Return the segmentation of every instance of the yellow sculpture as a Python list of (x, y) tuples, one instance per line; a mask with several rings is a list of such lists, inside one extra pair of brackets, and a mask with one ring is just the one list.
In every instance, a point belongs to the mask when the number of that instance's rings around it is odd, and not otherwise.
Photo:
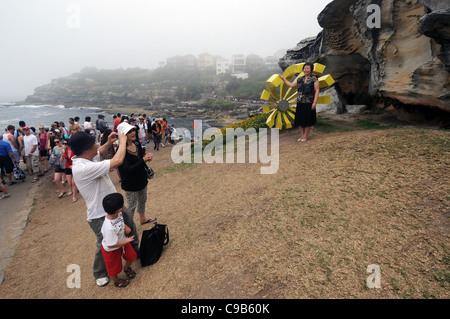
[[(296, 88), (287, 87), (282, 79), (277, 74), (273, 74), (266, 82), (266, 90), (263, 91), (261, 95), (261, 99), (267, 101), (272, 104), (263, 106), (263, 112), (266, 113), (271, 112), (266, 122), (267, 125), (272, 128), (274, 126), (280, 130), (285, 126), (287, 129), (292, 128), (292, 124), (295, 118), (295, 114), (298, 94)], [(304, 75), (303, 70), (304, 63), (290, 65), (283, 73), (283, 77), (287, 79), (292, 82), (297, 81), (297, 79)], [(326, 75), (319, 78), (318, 77), (320, 88), (327, 87), (335, 83), (334, 79), (330, 75)], [(315, 62), (312, 75), (318, 75), (324, 72), (325, 66)], [(323, 95), (318, 98), (317, 104), (331, 104), (331, 95)], [(297, 74), (298, 74), (294, 81), (290, 80)]]

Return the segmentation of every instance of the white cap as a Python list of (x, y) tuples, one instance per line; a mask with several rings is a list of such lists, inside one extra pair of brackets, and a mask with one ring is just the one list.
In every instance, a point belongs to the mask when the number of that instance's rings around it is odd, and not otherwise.
[(117, 126), (117, 130), (119, 133), (123, 133), (125, 135), (131, 130), (135, 128), (135, 127), (126, 122), (122, 122)]

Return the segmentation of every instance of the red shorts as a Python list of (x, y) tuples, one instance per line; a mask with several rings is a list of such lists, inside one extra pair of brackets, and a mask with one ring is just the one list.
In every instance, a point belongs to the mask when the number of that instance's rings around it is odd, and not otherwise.
[(107, 252), (101, 245), (101, 249), (109, 277), (114, 277), (121, 273), (122, 269), (122, 256), (126, 261), (131, 262), (137, 259), (137, 255), (135, 251), (132, 247), (130, 243), (125, 244), (127, 245), (113, 251)]

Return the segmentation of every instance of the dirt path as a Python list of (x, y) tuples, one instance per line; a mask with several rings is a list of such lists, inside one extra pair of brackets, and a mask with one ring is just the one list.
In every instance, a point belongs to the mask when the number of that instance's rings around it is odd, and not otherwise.
[[(444, 131), (396, 128), (385, 130), (368, 130), (326, 133), (314, 129), (309, 142), (297, 143), (298, 136), (291, 131), (280, 134), (280, 165), (276, 175), (260, 175), (261, 164), (190, 164), (174, 165), (170, 158), (171, 146), (155, 154), (152, 165), (156, 174), (148, 188), (147, 216), (157, 216), (160, 223), (168, 224), (171, 240), (158, 264), (145, 268), (133, 263), (138, 276), (120, 295), (112, 284), (100, 289), (96, 286), (91, 271), (96, 239), (87, 223), (84, 200), (72, 204), (69, 198), (59, 199), (54, 194), (55, 187), (50, 181), (44, 186), (49, 196), (37, 201), (10, 267), (5, 271), (5, 281), (0, 287), (0, 298), (356, 298), (449, 298), (450, 199), (448, 195), (450, 182), (449, 134)], [(368, 265), (377, 264), (381, 269), (381, 289), (369, 289), (366, 284)], [(81, 270), (81, 288), (67, 288), (67, 266), (77, 264)], [(152, 226), (138, 226), (139, 234)], [(113, 172), (112, 178), (118, 190), (117, 176)]]

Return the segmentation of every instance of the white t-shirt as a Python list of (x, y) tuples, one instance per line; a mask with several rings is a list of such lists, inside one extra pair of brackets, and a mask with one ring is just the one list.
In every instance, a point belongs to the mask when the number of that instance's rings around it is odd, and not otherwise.
[(100, 155), (98, 152), (97, 155), (92, 161), (82, 158), (73, 157), (73, 161), (72, 170), (73, 178), (81, 195), (83, 196), (87, 207), (87, 218), (88, 220), (100, 218), (106, 215), (106, 213), (103, 208), (102, 201), (105, 196), (117, 192), (109, 176), (110, 166), (110, 160), (100, 161)]
[[(36, 136), (32, 134), (28, 135), (25, 135), (23, 139), (24, 148), (24, 152), (25, 156), (29, 156), (27, 155), (30, 154), (31, 150), (32, 149), (34, 145), (38, 146), (38, 141)], [(39, 147), (36, 147), (35, 151), (32, 153), (30, 155), (39, 156)]]
[(144, 137), (145, 139), (146, 133), (145, 131), (149, 128), (147, 128), (147, 124), (145, 123), (138, 123), (138, 124), (140, 135), (143, 139)]
[(14, 146), (12, 142), (9, 138), (9, 136), (13, 136), (14, 135), (8, 132), (7, 132), (3, 134), (3, 141), (5, 141), (9, 143), (11, 147), (13, 152), (17, 151), (17, 150)]
[[(83, 123), (84, 130), (85, 130), (89, 129), (94, 128), (94, 127), (91, 122), (87, 122), (87, 121)], [(95, 130), (89, 130), (89, 134), (94, 135), (96, 135)]]
[(110, 246), (116, 245), (116, 244), (125, 240), (125, 232), (124, 221), (122, 213), (119, 213), (118, 218), (113, 220), (106, 218), (105, 219), (103, 224), (101, 230), (103, 237), (102, 244), (103, 248), (107, 251), (113, 251), (118, 249), (122, 247), (112, 248), (107, 247)]

